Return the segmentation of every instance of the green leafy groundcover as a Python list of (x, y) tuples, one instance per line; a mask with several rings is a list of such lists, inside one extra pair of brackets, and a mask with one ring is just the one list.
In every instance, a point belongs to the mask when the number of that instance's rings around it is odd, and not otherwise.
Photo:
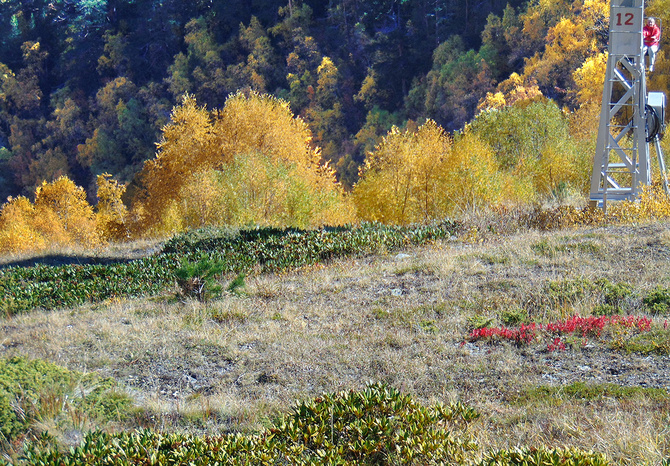
[(119, 419), (130, 408), (132, 403), (129, 397), (115, 390), (116, 382), (110, 378), (102, 378), (95, 374), (84, 374), (64, 368), (42, 360), (31, 360), (15, 357), (8, 359), (0, 359), (0, 439), (11, 441), (27, 433), (32, 423), (37, 419), (53, 418), (57, 423), (68, 412), (75, 410), (85, 413), (88, 418), (97, 418), (104, 422), (110, 419)]
[(203, 437), (181, 434), (163, 434), (148, 430), (111, 434), (100, 432), (89, 433), (78, 447), (64, 452), (53, 446), (38, 443), (28, 444), (19, 463), (27, 465), (272, 465), (278, 464), (313, 465), (479, 464), (483, 465), (514, 464), (539, 465), (604, 465), (609, 464), (601, 454), (577, 450), (517, 449), (493, 452), (477, 462), (477, 447), (467, 428), (479, 415), (475, 410), (460, 403), (440, 404), (426, 407), (417, 403), (409, 396), (382, 384), (374, 384), (361, 391), (352, 391), (322, 396), (310, 401), (297, 404), (289, 414), (275, 422), (273, 427), (254, 435), (233, 434)]
[(212, 229), (195, 231), (180, 235), (168, 241), (161, 252), (149, 257), (125, 263), (52, 266), (42, 265), (31, 267), (10, 267), (0, 270), (0, 314), (11, 315), (36, 308), (51, 309), (101, 301), (109, 298), (157, 295), (173, 285), (175, 280), (174, 272), (187, 260), (200, 260), (204, 254), (223, 263), (223, 273), (274, 272), (313, 264), (333, 258), (391, 251), (411, 245), (425, 244), (440, 238), (448, 238), (458, 230), (459, 224), (450, 220), (428, 225), (398, 227), (369, 223), (358, 226), (309, 230), (263, 228), (235, 231)]

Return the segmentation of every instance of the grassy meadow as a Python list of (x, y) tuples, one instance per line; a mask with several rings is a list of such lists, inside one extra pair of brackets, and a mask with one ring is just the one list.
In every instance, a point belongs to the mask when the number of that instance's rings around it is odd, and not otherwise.
[[(0, 441), (3, 461), (32, 464), (25, 447), (62, 450), (81, 444), (89, 431), (102, 431), (117, 435), (142, 429), (193, 438), (234, 434), (253, 436), (278, 426), (297, 404), (335, 393), (359, 393), (374, 383), (393, 388), (421, 406), (465, 406), (479, 413), (464, 424), (450, 427), (457, 439), (467, 439), (472, 444), (446, 463), (514, 464), (511, 454), (495, 463), (495, 452), (539, 447), (601, 453), (607, 462), (576, 462), (568, 464), (667, 464), (670, 453), (670, 283), (670, 224), (662, 222), (555, 229), (548, 231), (509, 228), (499, 232), (482, 219), (456, 224), (444, 235), (339, 253), (301, 265), (271, 268), (253, 264), (244, 270), (226, 269), (205, 285), (221, 291), (206, 297), (187, 294), (174, 277), (161, 291), (129, 296), (119, 295), (81, 304), (9, 311), (8, 300), (0, 324), (0, 358), (5, 361), (46, 361), (66, 372), (57, 388), (47, 385), (31, 392), (25, 387), (11, 390), (0, 374), (0, 413), (3, 392), (13, 413), (22, 412), (22, 427)], [(159, 256), (165, 245), (145, 243), (101, 251), (78, 261), (106, 263), (141, 259), (143, 250)], [(424, 464), (440, 457), (404, 457), (400, 446), (395, 453), (376, 453), (350, 460), (348, 464)], [(0, 274), (30, 266), (30, 257), (6, 257)], [(52, 253), (41, 259), (46, 262), (74, 262)], [(530, 338), (519, 338), (519, 329), (529, 332)]]

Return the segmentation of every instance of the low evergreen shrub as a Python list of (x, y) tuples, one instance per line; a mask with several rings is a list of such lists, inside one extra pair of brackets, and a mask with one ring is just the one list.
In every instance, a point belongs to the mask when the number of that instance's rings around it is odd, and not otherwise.
[(49, 418), (59, 421), (68, 410), (78, 410), (88, 418), (98, 420), (120, 419), (126, 416), (131, 408), (132, 402), (128, 396), (116, 390), (116, 382), (110, 378), (101, 378), (95, 374), (85, 375), (39, 359), (32, 360), (16, 357), (8, 359), (0, 359), (0, 434), (6, 439), (11, 441), (27, 433), (35, 420)]
[(670, 289), (658, 287), (650, 292), (647, 296), (643, 298), (643, 303), (649, 310), (652, 314), (659, 315), (670, 315)]

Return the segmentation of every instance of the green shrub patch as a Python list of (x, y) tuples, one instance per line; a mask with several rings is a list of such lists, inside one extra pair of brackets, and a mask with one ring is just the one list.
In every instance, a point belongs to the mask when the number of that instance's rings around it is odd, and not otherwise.
[(56, 423), (77, 411), (88, 419), (103, 421), (112, 419), (121, 419), (126, 415), (132, 403), (128, 396), (116, 390), (116, 382), (110, 378), (101, 378), (95, 374), (84, 375), (42, 360), (31, 360), (15, 357), (10, 359), (0, 360), (0, 432), (4, 438), (10, 441), (26, 433), (35, 420), (55, 419)]
[(444, 221), (436, 224), (405, 227), (397, 227), (371, 223), (353, 227), (325, 228), (318, 230), (307, 230), (264, 228), (236, 231), (210, 229), (190, 232), (175, 237), (167, 242), (161, 252), (152, 256), (124, 263), (52, 266), (14, 267), (0, 269), (0, 314), (11, 315), (36, 308), (49, 309), (66, 307), (118, 297), (146, 296), (159, 294), (174, 286), (178, 278), (177, 271), (184, 268), (184, 263), (201, 263), (208, 260), (215, 264), (218, 274), (237, 274), (255, 272), (274, 272), (307, 266), (339, 257), (364, 255), (392, 251), (406, 246), (424, 244), (453, 235), (460, 228), (457, 222)]
[(478, 464), (481, 466), (509, 466), (513, 465), (534, 466), (605, 466), (610, 464), (606, 457), (600, 453), (589, 451), (584, 451), (572, 448), (556, 448), (552, 449), (544, 447), (533, 448), (513, 448), (490, 453)]
[(643, 299), (643, 303), (652, 314), (666, 316), (670, 314), (670, 289), (658, 287), (652, 291)]

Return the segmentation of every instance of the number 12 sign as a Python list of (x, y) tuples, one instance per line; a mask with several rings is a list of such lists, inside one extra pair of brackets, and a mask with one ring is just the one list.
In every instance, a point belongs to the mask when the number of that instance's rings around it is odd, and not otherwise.
[(615, 26), (616, 28), (628, 26), (635, 26), (635, 12), (631, 11), (626, 12), (617, 12), (615, 16)]

